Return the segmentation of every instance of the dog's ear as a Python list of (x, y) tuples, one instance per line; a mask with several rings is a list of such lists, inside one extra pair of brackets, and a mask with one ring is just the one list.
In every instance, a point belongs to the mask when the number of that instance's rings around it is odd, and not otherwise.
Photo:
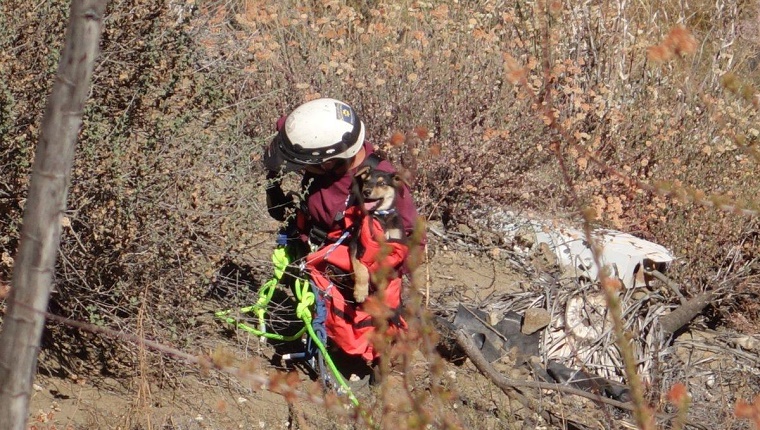
[(405, 185), (410, 188), (409, 182), (402, 176), (403, 175), (398, 173), (393, 175), (392, 180), (392, 186), (397, 189), (401, 188), (404, 184)]
[(371, 166), (363, 166), (358, 169), (354, 176), (357, 178), (364, 180), (369, 176), (371, 170)]

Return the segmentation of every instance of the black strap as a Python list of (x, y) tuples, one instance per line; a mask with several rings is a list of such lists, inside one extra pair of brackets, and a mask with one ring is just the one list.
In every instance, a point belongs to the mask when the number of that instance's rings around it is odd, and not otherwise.
[(327, 241), (328, 235), (326, 231), (315, 226), (312, 226), (309, 231), (308, 237), (310, 242), (315, 245), (320, 246), (320, 247)]
[[(339, 308), (333, 303), (331, 303), (331, 309), (335, 315), (354, 327), (360, 329), (370, 327), (374, 325), (373, 318), (371, 317), (360, 322), (354, 322), (353, 318), (349, 317), (345, 311)], [(386, 321), (390, 324), (399, 327), (403, 327), (404, 321), (402, 315), (403, 311), (402, 307), (391, 309), (393, 313)]]

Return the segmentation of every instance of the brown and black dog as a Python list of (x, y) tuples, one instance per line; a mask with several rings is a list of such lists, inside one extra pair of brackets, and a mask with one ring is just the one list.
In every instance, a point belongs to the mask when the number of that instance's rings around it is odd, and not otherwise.
[[(399, 174), (380, 171), (366, 166), (358, 171), (355, 176), (355, 193), (365, 215), (377, 220), (383, 229), (385, 239), (389, 241), (405, 241), (406, 237), (402, 221), (396, 210), (396, 200), (400, 190), (405, 183)], [(358, 256), (362, 255), (361, 243), (358, 228), (357, 232), (349, 243), (350, 255), (352, 264), (354, 281), (354, 299), (359, 303), (364, 302), (369, 293), (370, 275), (366, 266), (359, 261)]]

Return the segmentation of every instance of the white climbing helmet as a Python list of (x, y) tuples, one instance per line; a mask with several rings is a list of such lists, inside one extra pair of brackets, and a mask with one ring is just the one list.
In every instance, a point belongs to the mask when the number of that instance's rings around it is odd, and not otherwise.
[(349, 159), (358, 153), (363, 144), (365, 136), (365, 128), (355, 112), (348, 104), (329, 98), (321, 98), (304, 103), (290, 113), (266, 152), (264, 160), (266, 167), (271, 171), (297, 169), (307, 165), (316, 165), (332, 159)]

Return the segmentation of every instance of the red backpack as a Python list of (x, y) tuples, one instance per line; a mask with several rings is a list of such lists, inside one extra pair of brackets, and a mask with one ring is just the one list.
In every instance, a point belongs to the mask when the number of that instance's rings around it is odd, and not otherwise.
[[(348, 354), (360, 356), (369, 361), (377, 358), (377, 353), (371, 342), (371, 337), (375, 330), (372, 316), (363, 308), (367, 302), (357, 303), (353, 302), (351, 274), (353, 270), (349, 253), (349, 247), (345, 240), (334, 243), (329, 243), (306, 257), (306, 266), (313, 283), (326, 303), (326, 328), (329, 338), (339, 347)], [(357, 230), (361, 247), (365, 250), (359, 258), (372, 275), (384, 274), (388, 277), (387, 284), (382, 295), (384, 304), (390, 309), (391, 316), (388, 320), (388, 335), (392, 336), (399, 331), (406, 328), (406, 323), (401, 315), (401, 296), (402, 282), (400, 271), (409, 252), (408, 247), (403, 243), (386, 241), (383, 230), (379, 222), (370, 216), (364, 216), (358, 207), (350, 207), (345, 214), (345, 231)], [(370, 295), (377, 292), (376, 276), (372, 276), (370, 287)]]

